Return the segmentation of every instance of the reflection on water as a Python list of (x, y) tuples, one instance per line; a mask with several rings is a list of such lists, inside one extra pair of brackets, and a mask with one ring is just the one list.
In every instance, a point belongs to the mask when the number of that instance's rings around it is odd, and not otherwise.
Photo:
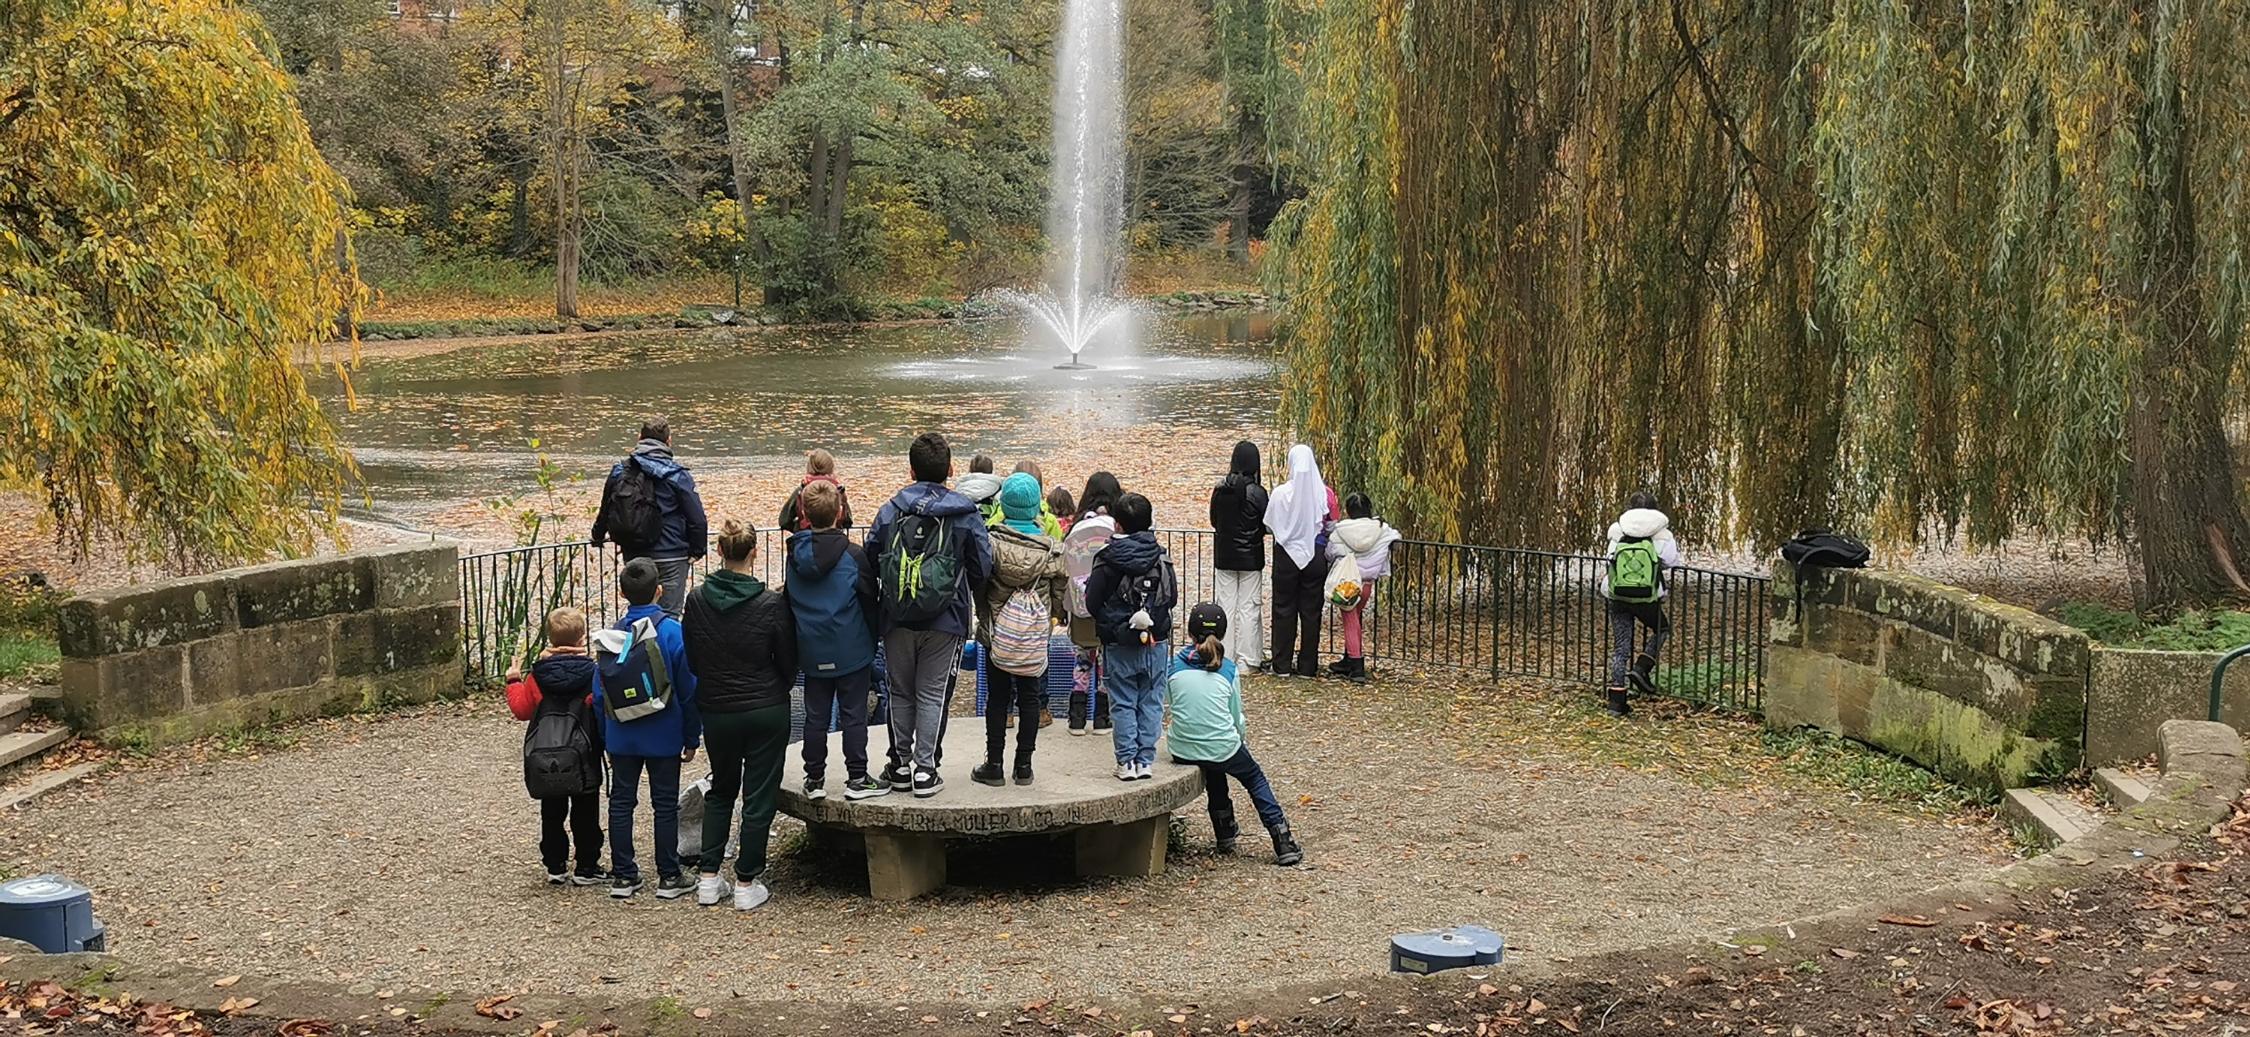
[[(430, 506), (523, 489), (531, 482), (532, 439), (567, 473), (598, 474), (623, 450), (644, 414), (668, 416), (679, 447), (701, 473), (796, 461), (807, 445), (824, 444), (841, 455), (891, 453), (924, 429), (974, 434), (979, 447), (1010, 456), (1030, 456), (1113, 429), (1151, 424), (1213, 428), (1262, 428), (1276, 407), (1271, 318), (1264, 315), (1147, 318), (1134, 353), (1088, 352), (1094, 370), (1056, 370), (1060, 356), (1024, 348), (1025, 330), (1015, 321), (799, 330), (709, 330), (647, 333), (566, 341), (533, 339), (430, 356), (370, 360), (355, 379), (360, 407), (332, 406), (345, 440), (358, 459), (376, 510), (407, 517)], [(332, 401), (341, 395), (333, 381), (319, 386)]]

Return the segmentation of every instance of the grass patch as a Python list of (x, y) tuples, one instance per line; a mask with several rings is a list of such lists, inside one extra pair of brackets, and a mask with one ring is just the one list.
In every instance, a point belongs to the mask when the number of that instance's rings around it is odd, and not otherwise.
[(50, 588), (15, 579), (0, 581), (0, 679), (18, 678), (48, 670), (59, 662), (60, 655), (56, 637), (56, 622), (62, 595)]
[(1760, 738), (1766, 751), (1781, 760), (1784, 771), (1839, 787), (1867, 799), (1947, 815), (1989, 807), (1995, 801), (1983, 792), (1953, 782), (1908, 761), (1839, 736), (1809, 728), (1788, 731), (1763, 731)]
[(2132, 612), (2088, 602), (2073, 602), (2061, 605), (2055, 612), (2060, 621), (2085, 631), (2095, 641), (2114, 647), (2197, 652), (2222, 652), (2250, 642), (2250, 610), (2190, 610), (2162, 622), (2153, 622)]

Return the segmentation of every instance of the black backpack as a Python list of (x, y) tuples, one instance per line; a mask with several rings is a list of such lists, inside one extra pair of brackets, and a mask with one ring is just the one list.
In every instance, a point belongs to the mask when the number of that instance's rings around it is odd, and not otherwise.
[(535, 711), (525, 735), (523, 751), (524, 778), (528, 794), (537, 799), (572, 796), (600, 791), (602, 774), (582, 697), (565, 704), (544, 698)]
[(1865, 544), (1847, 535), (1820, 528), (1805, 529), (1781, 547), (1780, 554), (1786, 560), (1796, 565), (1826, 568), (1859, 568), (1866, 566), (1871, 553)]
[(926, 624), (945, 614), (958, 598), (966, 576), (962, 552), (949, 518), (914, 512), (899, 513), (890, 528), (888, 542), (883, 544), (877, 586), (892, 621), (903, 624)]
[(1117, 592), (1124, 605), (1128, 617), (1135, 612), (1145, 610), (1149, 613), (1155, 627), (1168, 628), (1178, 599), (1176, 571), (1167, 553), (1161, 555), (1150, 569), (1138, 575), (1124, 575)]
[(616, 476), (610, 482), (601, 508), (610, 537), (629, 552), (650, 550), (662, 536), (663, 511), (658, 497), (660, 480), (630, 455), (622, 463)]

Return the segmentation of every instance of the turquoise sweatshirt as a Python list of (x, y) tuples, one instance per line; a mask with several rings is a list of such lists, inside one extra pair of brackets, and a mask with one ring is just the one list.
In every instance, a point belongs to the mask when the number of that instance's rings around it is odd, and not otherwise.
[(1166, 736), (1172, 757), (1183, 762), (1224, 762), (1240, 750), (1246, 739), (1246, 726), (1235, 662), (1229, 658), (1217, 671), (1206, 670), (1192, 661), (1192, 647), (1175, 656), (1167, 685), (1167, 699), (1172, 719)]

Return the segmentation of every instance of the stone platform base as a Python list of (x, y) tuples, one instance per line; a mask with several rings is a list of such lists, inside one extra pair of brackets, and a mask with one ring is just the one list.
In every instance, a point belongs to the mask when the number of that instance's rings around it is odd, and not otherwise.
[[(871, 895), (880, 900), (909, 900), (947, 884), (946, 841), (961, 838), (1069, 835), (1075, 842), (1076, 873), (1082, 876), (1145, 877), (1163, 872), (1170, 813), (1199, 799), (1203, 786), (1197, 768), (1170, 763), (1165, 745), (1159, 743), (1154, 777), (1129, 783), (1116, 780), (1113, 742), (1108, 734), (1072, 737), (1060, 723), (1042, 730), (1034, 760), (1035, 783), (994, 788), (970, 781), (969, 772), (984, 761), (984, 719), (954, 716), (949, 724), (940, 771), (947, 784), (939, 795), (921, 800), (904, 791), (855, 802), (844, 799), (841, 734), (830, 736), (826, 798), (810, 801), (801, 794), (802, 762), (793, 746), (779, 800), (779, 810), (806, 822), (814, 840), (824, 847), (865, 851)], [(887, 740), (880, 730), (870, 732), (870, 772), (880, 772)], [(1016, 731), (1010, 729), (1006, 760), (1011, 762)]]

